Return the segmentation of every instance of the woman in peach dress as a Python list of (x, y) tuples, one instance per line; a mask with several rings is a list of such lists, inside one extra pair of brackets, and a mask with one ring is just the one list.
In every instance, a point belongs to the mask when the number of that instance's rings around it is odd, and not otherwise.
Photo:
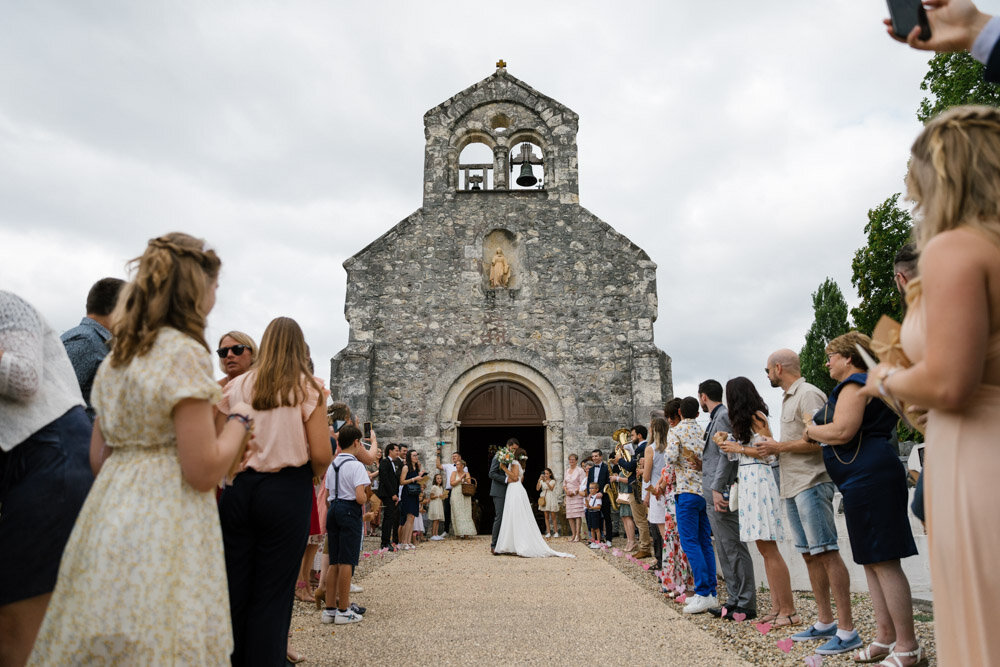
[[(931, 120), (913, 145), (907, 184), (910, 198), (916, 202), (916, 240), (921, 253), (919, 278), (908, 285), (909, 310), (902, 329), (902, 347), (913, 364), (908, 369), (880, 364), (869, 375), (865, 393), (929, 409), (926, 430), (925, 488), (938, 663), (942, 665), (1000, 665), (1000, 633), (996, 632), (995, 604), (1000, 597), (1000, 580), (994, 561), (1000, 550), (1000, 516), (995, 503), (995, 488), (1000, 478), (998, 424), (1000, 420), (1000, 110), (990, 107), (956, 107)], [(894, 653), (887, 664), (912, 665), (924, 658), (920, 649), (909, 654)]]
[(585, 510), (584, 501), (585, 492), (581, 492), (580, 488), (586, 477), (586, 473), (577, 465), (578, 459), (577, 454), (570, 454), (568, 458), (569, 466), (564, 475), (563, 486), (565, 497), (565, 507), (566, 517), (571, 529), (572, 536), (570, 542), (580, 542), (581, 525)]

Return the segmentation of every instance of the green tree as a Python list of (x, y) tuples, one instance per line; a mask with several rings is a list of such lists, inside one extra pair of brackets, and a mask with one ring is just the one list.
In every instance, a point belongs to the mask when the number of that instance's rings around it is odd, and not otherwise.
[(987, 82), (983, 78), (984, 66), (974, 59), (967, 51), (936, 54), (929, 62), (929, 68), (920, 85), (920, 89), (930, 94), (921, 101), (917, 114), (918, 119), (924, 123), (950, 107), (967, 104), (979, 104), (993, 106), (1000, 106), (1000, 85)]
[(912, 219), (908, 211), (900, 208), (897, 204), (900, 194), (896, 193), (875, 208), (868, 211), (868, 221), (865, 227), (867, 244), (855, 252), (852, 264), (852, 284), (856, 289), (861, 300), (860, 304), (851, 310), (851, 317), (856, 328), (869, 336), (883, 313), (899, 321), (903, 318), (902, 299), (897, 290), (894, 279), (893, 259), (898, 250), (911, 238)]
[(812, 295), (814, 314), (814, 321), (805, 337), (805, 344), (800, 352), (800, 361), (802, 374), (806, 381), (829, 393), (835, 385), (825, 365), (826, 359), (825, 349), (829, 341), (849, 330), (847, 318), (848, 308), (839, 286), (831, 278), (827, 278)]

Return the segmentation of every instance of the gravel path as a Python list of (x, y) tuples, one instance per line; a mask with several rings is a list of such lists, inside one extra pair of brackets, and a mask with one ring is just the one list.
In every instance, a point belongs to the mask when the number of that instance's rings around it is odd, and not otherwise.
[[(609, 664), (748, 665), (717, 637), (688, 621), (676, 610), (664, 604), (652, 588), (644, 586), (583, 545), (555, 539), (552, 547), (575, 554), (576, 559), (529, 559), (489, 555), (488, 535), (464, 541), (451, 539), (421, 544), (415, 551), (364, 559), (355, 576), (365, 590), (351, 599), (369, 609), (362, 623), (344, 626), (322, 625), (316, 609), (297, 601), (292, 621), (292, 646), (312, 665), (387, 663), (455, 665), (484, 664), (590, 664), (607, 661), (608, 650), (615, 655)], [(606, 635), (624, 628), (641, 641), (628, 641)], [(621, 610), (622, 624), (615, 623), (615, 610)]]

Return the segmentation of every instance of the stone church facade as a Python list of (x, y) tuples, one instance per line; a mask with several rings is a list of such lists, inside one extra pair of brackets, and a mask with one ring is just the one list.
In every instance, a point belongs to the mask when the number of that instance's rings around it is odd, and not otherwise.
[[(610, 434), (617, 428), (643, 422), (672, 395), (670, 358), (653, 343), (653, 324), (657, 317), (656, 266), (642, 249), (580, 205), (577, 172), (577, 114), (507, 73), (501, 60), (495, 73), (425, 113), (424, 205), (344, 263), (348, 275), (345, 313), (350, 326), (349, 344), (331, 361), (331, 389), (335, 400), (345, 400), (360, 418), (372, 421), (381, 442), (405, 442), (423, 452), (425, 464), (433, 466), (435, 445), (447, 455), (457, 449), (481, 482), (480, 505), (487, 504), (486, 450), (514, 434), (529, 450), (527, 486), (534, 495), (534, 479), (546, 465), (561, 479), (567, 455), (611, 448)], [(485, 144), (494, 159), (471, 165), (460, 161), (464, 148), (473, 143)]]

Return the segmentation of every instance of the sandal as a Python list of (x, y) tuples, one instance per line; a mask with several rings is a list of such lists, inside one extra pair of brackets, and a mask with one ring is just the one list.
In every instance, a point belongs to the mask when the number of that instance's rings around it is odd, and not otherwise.
[[(873, 641), (867, 646), (856, 653), (854, 657), (854, 662), (859, 663), (871, 663), (880, 662), (888, 658), (892, 653), (895, 643), (885, 644), (877, 641)], [(885, 651), (873, 652), (871, 648), (877, 647)]]
[[(782, 627), (797, 626), (802, 624), (801, 617), (794, 611), (788, 615), (778, 615), (773, 622), (773, 627)], [(784, 623), (781, 619), (785, 619)]]
[(928, 662), (921, 646), (918, 646), (916, 650), (905, 652), (899, 652), (893, 651), (879, 664), (891, 667), (905, 667), (899, 658), (916, 658), (916, 662), (912, 663), (914, 667), (926, 666)]
[(772, 623), (780, 616), (776, 613), (771, 612), (765, 615), (757, 621), (762, 624), (765, 623)]

